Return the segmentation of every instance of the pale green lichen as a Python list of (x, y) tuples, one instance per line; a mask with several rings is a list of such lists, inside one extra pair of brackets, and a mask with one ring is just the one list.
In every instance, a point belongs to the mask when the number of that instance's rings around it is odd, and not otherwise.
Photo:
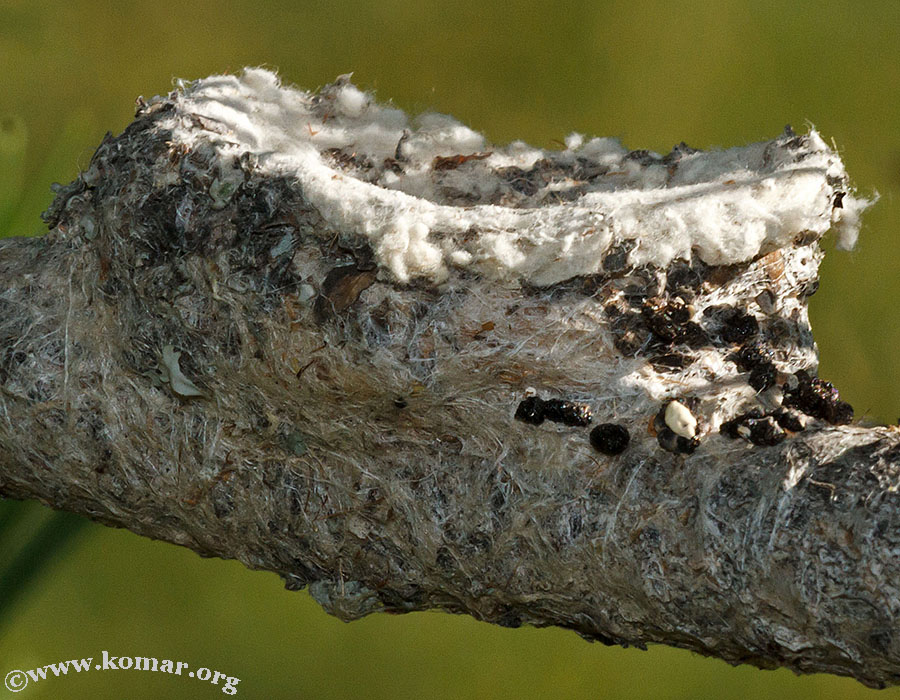
[(229, 201), (238, 189), (243, 183), (243, 175), (242, 171), (229, 167), (223, 166), (219, 168), (219, 174), (212, 182), (209, 187), (209, 195), (213, 201), (212, 208), (217, 210), (224, 208)]
[(304, 433), (294, 430), (285, 436), (283, 441), (284, 447), (288, 452), (296, 456), (303, 456), (308, 450)]

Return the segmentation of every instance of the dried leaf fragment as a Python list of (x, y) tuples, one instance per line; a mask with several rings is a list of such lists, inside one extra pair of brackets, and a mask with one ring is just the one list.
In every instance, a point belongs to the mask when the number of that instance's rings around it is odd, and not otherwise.
[(333, 268), (326, 276), (315, 304), (315, 314), (321, 322), (333, 315), (339, 314), (355, 302), (363, 291), (374, 283), (376, 276), (375, 270), (361, 270), (355, 265), (346, 265)]

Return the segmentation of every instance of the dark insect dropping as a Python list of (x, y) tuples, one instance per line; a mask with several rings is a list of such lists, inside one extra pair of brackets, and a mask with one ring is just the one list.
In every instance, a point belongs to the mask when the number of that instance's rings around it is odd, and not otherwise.
[(606, 254), (602, 260), (602, 266), (605, 272), (610, 273), (615, 273), (620, 272), (627, 267), (628, 256), (631, 250), (635, 247), (635, 242), (628, 240), (612, 248), (608, 254)]
[(854, 414), (854, 409), (848, 402), (842, 401), (838, 401), (831, 407), (827, 413), (826, 418), (830, 423), (837, 425), (844, 425), (852, 422)]
[(842, 401), (836, 388), (829, 382), (816, 378), (811, 377), (806, 371), (800, 370), (794, 374), (794, 387), (785, 390), (783, 405), (787, 408), (794, 408), (808, 415), (825, 420), (830, 423), (837, 425), (843, 425), (851, 422), (853, 417), (853, 408), (849, 403)]
[(726, 342), (737, 343), (742, 343), (758, 335), (759, 331), (759, 324), (755, 317), (735, 308), (732, 313), (725, 323), (722, 330), (722, 337)]
[(759, 323), (755, 316), (739, 308), (728, 305), (710, 305), (703, 310), (703, 316), (711, 322), (714, 334), (718, 336), (724, 343), (742, 345), (748, 343), (757, 337), (760, 332)]
[(721, 433), (733, 439), (740, 438), (748, 441), (757, 446), (773, 446), (778, 444), (786, 438), (786, 433), (775, 417), (764, 415), (761, 411), (754, 409), (723, 423), (720, 428)]
[(543, 407), (544, 402), (538, 396), (532, 396), (526, 398), (519, 403), (515, 415), (515, 419), (535, 425), (539, 425), (544, 422)]
[(545, 419), (567, 425), (581, 427), (589, 425), (592, 419), (592, 413), (588, 405), (556, 399), (545, 400), (543, 407), (543, 414)]
[(620, 425), (611, 423), (605, 423), (597, 426), (590, 432), (590, 443), (596, 450), (606, 455), (613, 456), (620, 454), (626, 449), (630, 441), (630, 436), (626, 428)]
[(728, 358), (735, 362), (740, 370), (745, 372), (750, 371), (761, 365), (772, 363), (773, 357), (772, 351), (756, 343), (752, 343), (743, 346), (735, 353)]
[(683, 326), (690, 318), (690, 313), (685, 304), (679, 299), (668, 302), (658, 297), (653, 297), (644, 302), (641, 311), (645, 324), (649, 330), (661, 340), (665, 342), (675, 342), (679, 337)]
[(540, 425), (545, 420), (560, 423), (571, 426), (583, 427), (589, 425), (592, 419), (592, 413), (590, 407), (585, 404), (557, 399), (543, 400), (537, 396), (531, 396), (521, 401), (516, 410), (515, 419), (535, 425)]
[(776, 421), (770, 416), (753, 422), (750, 428), (750, 433), (749, 440), (754, 444), (760, 446), (771, 446), (776, 445), (785, 439), (786, 435), (784, 431)]
[(667, 427), (657, 432), (657, 441), (661, 448), (667, 451), (679, 454), (691, 454), (696, 450), (700, 443), (699, 438), (688, 438), (676, 434), (669, 428)]
[(776, 383), (777, 371), (773, 361), (773, 352), (757, 343), (749, 343), (744, 345), (736, 352), (728, 356), (742, 372), (750, 372), (748, 382), (755, 391), (760, 392), (767, 390)]
[(763, 418), (764, 414), (759, 409), (754, 409), (722, 423), (720, 427), (720, 432), (730, 438), (735, 439), (742, 437), (749, 437), (749, 428), (748, 423), (752, 420), (758, 420)]
[(805, 430), (806, 424), (805, 420), (799, 412), (792, 410), (782, 408), (773, 415), (780, 426), (785, 430), (793, 432), (800, 432)]
[(762, 392), (773, 386), (776, 382), (777, 371), (774, 365), (770, 361), (755, 367), (751, 370), (748, 382), (751, 387), (758, 392)]
[(698, 324), (690, 320), (692, 311), (679, 295), (668, 301), (660, 297), (653, 297), (644, 301), (641, 308), (641, 314), (645, 327), (660, 341), (667, 344), (677, 343), (686, 344), (691, 347), (699, 347), (705, 345), (708, 340), (706, 334)]

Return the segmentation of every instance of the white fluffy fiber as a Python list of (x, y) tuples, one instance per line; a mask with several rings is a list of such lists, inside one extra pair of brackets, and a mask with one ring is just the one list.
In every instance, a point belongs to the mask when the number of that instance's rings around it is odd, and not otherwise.
[[(834, 183), (846, 181), (843, 163), (814, 130), (810, 134), (804, 157), (796, 163), (789, 151), (762, 143), (720, 151), (683, 154), (674, 172), (654, 153), (649, 163), (626, 157), (628, 151), (616, 140), (569, 136), (565, 151), (542, 151), (517, 142), (503, 148), (491, 148), (480, 135), (447, 115), (425, 114), (412, 122), (403, 111), (377, 103), (343, 76), (317, 95), (281, 85), (275, 73), (262, 69), (247, 69), (241, 76), (216, 76), (184, 85), (187, 108), (222, 125), (227, 136), (221, 147), (223, 155), (254, 152), (265, 169), (295, 175), (303, 184), (305, 194), (337, 232), (368, 237), (379, 262), (401, 283), (418, 277), (443, 282), (451, 268), (474, 266), (484, 275), (545, 285), (598, 271), (605, 251), (625, 238), (638, 240), (628, 262), (665, 266), (674, 259), (699, 255), (704, 262), (716, 265), (746, 261), (765, 251), (784, 245), (803, 231), (820, 235), (836, 226), (841, 247), (852, 247), (858, 233), (860, 211), (870, 203), (847, 193), (840, 208), (833, 207)], [(550, 206), (448, 205), (433, 185), (434, 158), (485, 152), (492, 152), (464, 175), (470, 193), (488, 192), (497, 187), (496, 169), (514, 166), (527, 169), (544, 157), (563, 163), (575, 160), (608, 168), (612, 176), (591, 178), (584, 193), (575, 200)], [(368, 182), (338, 170), (321, 152), (334, 148), (347, 149), (378, 163), (399, 154), (405, 161), (402, 174), (386, 168), (378, 181)], [(192, 140), (191, 126), (172, 124), (182, 140)]]

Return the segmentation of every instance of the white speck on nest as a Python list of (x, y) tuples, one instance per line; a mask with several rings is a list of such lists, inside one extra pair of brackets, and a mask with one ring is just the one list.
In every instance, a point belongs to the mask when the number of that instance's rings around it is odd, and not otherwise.
[(173, 345), (165, 345), (162, 350), (162, 361), (159, 367), (160, 377), (163, 382), (167, 382), (174, 393), (181, 397), (187, 398), (204, 396), (203, 392), (184, 375), (179, 365), (179, 360), (181, 353), (175, 351)]
[(695, 437), (697, 421), (689, 409), (678, 401), (671, 401), (668, 405), (665, 412), (665, 421), (668, 427), (676, 434), (689, 439)]

